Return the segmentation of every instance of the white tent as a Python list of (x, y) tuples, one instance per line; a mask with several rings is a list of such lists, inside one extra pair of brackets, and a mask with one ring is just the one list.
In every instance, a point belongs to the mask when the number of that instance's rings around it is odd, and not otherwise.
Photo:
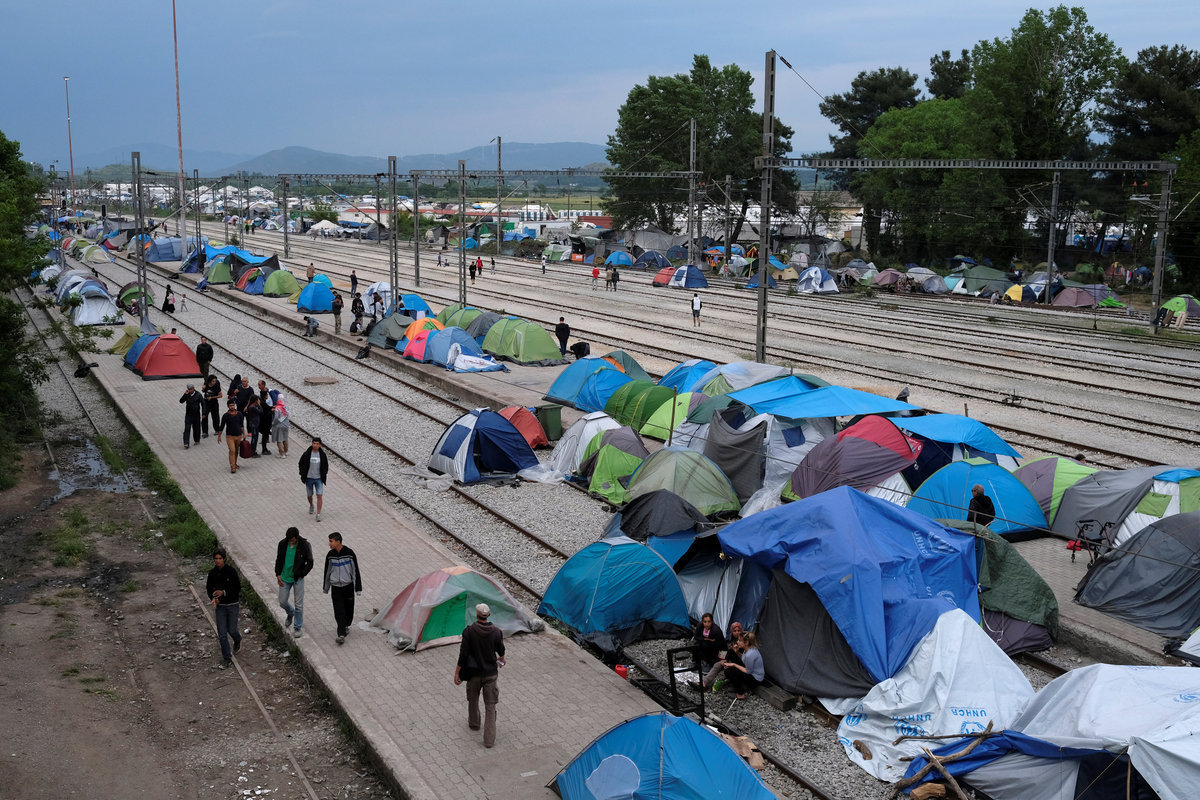
[(555, 447), (549, 463), (554, 470), (567, 474), (573, 473), (578, 467), (588, 445), (596, 434), (607, 430), (621, 427), (617, 421), (602, 411), (598, 411), (587, 414), (580, 418), (564, 432)]
[(72, 310), (72, 321), (76, 326), (99, 325), (115, 325), (124, 323), (124, 316), (113, 300), (103, 288), (95, 283), (82, 287), (79, 293), (82, 302)]
[(391, 290), (390, 282), (385, 281), (378, 281), (369, 285), (365, 290), (361, 292), (364, 303), (370, 313), (371, 295), (376, 293), (382, 301), (385, 309), (390, 308)]
[(814, 293), (821, 294), (838, 293), (836, 282), (831, 275), (822, 268), (814, 266), (804, 271), (797, 280), (797, 293)]

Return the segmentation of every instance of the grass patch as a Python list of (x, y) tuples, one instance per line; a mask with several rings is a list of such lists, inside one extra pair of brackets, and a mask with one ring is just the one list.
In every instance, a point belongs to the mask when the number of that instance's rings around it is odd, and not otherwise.
[(126, 468), (123, 460), (114, 447), (110, 440), (106, 437), (102, 435), (97, 435), (94, 440), (101, 453), (103, 459), (108, 466), (115, 471), (120, 472), (124, 472)]
[(81, 670), (77, 667), (70, 667), (65, 669), (60, 673), (62, 677), (71, 677), (79, 674)]
[(79, 679), (80, 683), (85, 684), (94, 684), (103, 683), (107, 680), (105, 676), (95, 676), (93, 677), (83, 677)]
[(57, 592), (55, 596), (62, 598), (70, 598), (82, 596), (82, 590), (77, 587), (67, 587)]
[(78, 509), (70, 509), (65, 515), (66, 522), (69, 526), (77, 528), (85, 528), (88, 522), (88, 516)]
[(33, 601), (33, 604), (45, 607), (52, 607), (60, 605), (60, 601), (55, 598), (39, 597)]
[(140, 587), (135, 580), (130, 579), (121, 584), (118, 588), (117, 591), (121, 593), (132, 593), (138, 591)]
[(48, 537), (50, 550), (54, 553), (52, 561), (53, 565), (59, 567), (71, 566), (79, 563), (86, 557), (89, 548), (81, 530), (68, 524), (51, 531)]
[(167, 545), (181, 555), (191, 557), (210, 554), (217, 546), (217, 538), (201, 517), (192, 507), (177, 483), (143, 438), (131, 433), (130, 448), (135, 465), (144, 478), (147, 487), (157, 492), (160, 497), (171, 504), (171, 508), (161, 526)]
[(119, 699), (119, 694), (113, 689), (105, 687), (99, 687), (95, 688), (84, 688), (85, 693), (94, 694), (103, 697), (106, 699), (115, 701)]
[(1149, 330), (1144, 328), (1131, 326), (1118, 328), (1118, 332), (1124, 335), (1139, 336), (1145, 336), (1149, 335)]

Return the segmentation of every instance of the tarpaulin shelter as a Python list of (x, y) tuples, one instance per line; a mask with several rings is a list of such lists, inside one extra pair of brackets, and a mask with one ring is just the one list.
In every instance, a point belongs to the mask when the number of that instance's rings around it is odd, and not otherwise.
[(671, 369), (658, 380), (659, 385), (668, 387), (680, 392), (690, 391), (691, 387), (700, 376), (706, 374), (717, 366), (713, 362), (702, 359), (690, 359), (682, 362)]
[(971, 458), (953, 462), (926, 479), (914, 493), (908, 504), (909, 509), (935, 519), (968, 520), (968, 508), (972, 498), (972, 486), (981, 485), (995, 507), (995, 519), (985, 524), (994, 532), (1003, 535), (1029, 531), (1041, 531), (1047, 527), (1045, 516), (1038, 502), (1021, 481), (1006, 469), (984, 459)]
[(1068, 488), (1084, 478), (1099, 470), (1066, 457), (1046, 456), (1026, 463), (1012, 472), (1030, 491), (1045, 515), (1048, 522), (1052, 525), (1063, 495)]
[[(787, 690), (829, 697), (861, 696), (857, 692), (895, 674), (944, 612), (960, 607), (979, 622), (975, 540), (917, 513), (846, 487), (839, 487), (815, 496), (766, 510), (730, 524), (717, 534), (727, 555), (753, 560), (777, 574), (759, 622), (761, 649), (768, 674)], [(804, 596), (814, 593), (833, 623), (825, 622)], [(780, 571), (793, 582), (780, 582)], [(851, 651), (856, 660), (844, 658)]]
[[(1161, 800), (1193, 800), (1200, 760), (1195, 743), (1200, 735), (1200, 705), (1195, 688), (1195, 669), (1188, 667), (1156, 667), (1097, 664), (1070, 670), (1037, 693), (1002, 731), (979, 742), (969, 754), (943, 765), (954, 776), (968, 776), (971, 785), (992, 797), (1037, 800), (1084, 797), (1094, 800), (1118, 800), (1155, 797)], [(933, 754), (940, 757), (960, 751), (973, 740), (957, 740), (934, 749)], [(909, 765), (907, 775), (917, 775), (926, 765), (926, 759), (919, 755)]]
[(766, 471), (768, 421), (757, 417), (736, 427), (728, 423), (720, 412), (711, 416), (703, 446), (697, 449), (729, 479), (739, 503), (744, 503), (756, 492), (762, 488)]
[(369, 313), (372, 302), (372, 295), (378, 296), (382, 303), (385, 310), (391, 308), (391, 298), (392, 290), (389, 281), (376, 281), (367, 286), (367, 288), (360, 293)]
[(580, 477), (588, 481), (588, 493), (602, 498), (619, 507), (631, 499), (626, 485), (630, 476), (650, 454), (636, 431), (626, 425), (595, 434), (585, 450), (577, 471)]
[(526, 468), (536, 466), (538, 462), (535, 454), (517, 429), (505, 417), (486, 409), (476, 409), (461, 416), (449, 425), (437, 443), (429, 460), (428, 467), (433, 471), (449, 475), (460, 483), (469, 484), (493, 478), (507, 478)]
[(318, 313), (332, 313), (333, 293), (329, 288), (320, 283), (314, 283), (307, 284), (301, 291), (297, 304), (297, 311), (311, 314)]
[(371, 626), (387, 630), (389, 641), (403, 650), (411, 649), (418, 651), (437, 646), (458, 643), (464, 628), (476, 621), (475, 605), (486, 602), (492, 612), (488, 620), (507, 636), (540, 631), (545, 624), (525, 609), (499, 582), (487, 575), (459, 565), (436, 570), (417, 579), (404, 588), (389, 605), (372, 619)]
[[(714, 525), (698, 510), (683, 498), (668, 490), (657, 490), (640, 496), (626, 505), (611, 518), (605, 532), (605, 538), (611, 535), (624, 535), (637, 541), (645, 542), (654, 537), (664, 537), (686, 532), (694, 534), (710, 530)], [(667, 557), (668, 563), (674, 563), (677, 559)]]
[(1077, 588), (1076, 602), (1167, 638), (1185, 638), (1200, 625), (1200, 510), (1166, 517), (1149, 525), (1101, 557), (1089, 570)]
[[(839, 486), (849, 486), (869, 494), (915, 461), (923, 448), (920, 442), (906, 435), (888, 418), (870, 415), (817, 444), (804, 458), (792, 474), (788, 486), (790, 493), (785, 494), (797, 499), (812, 496)], [(905, 505), (906, 497), (899, 504)]]
[(163, 334), (154, 337), (146, 343), (137, 358), (133, 370), (145, 380), (203, 377), (194, 353), (176, 334)]
[(917, 407), (904, 402), (845, 387), (831, 386), (813, 388), (806, 382), (794, 376), (791, 376), (730, 393), (730, 397), (752, 408), (759, 413), (768, 413), (796, 419), (805, 418), (851, 416), (863, 414), (880, 414), (901, 411), (917, 410)]
[(611, 729), (578, 754), (553, 780), (555, 791), (565, 800), (589, 800), (626, 798), (630, 800), (717, 800), (770, 800), (775, 797), (752, 767), (713, 732), (689, 719), (661, 711), (630, 719)]
[(596, 434), (605, 430), (620, 427), (620, 424), (603, 412), (598, 411), (585, 414), (568, 427), (555, 445), (549, 465), (558, 472), (569, 474), (575, 471), (581, 462), (588, 447)]
[(682, 497), (707, 516), (737, 511), (742, 507), (736, 491), (729, 479), (711, 459), (694, 450), (674, 446), (661, 449), (645, 459), (631, 477), (628, 485), (631, 499), (659, 489), (666, 489)]
[(498, 321), (489, 328), (482, 344), (484, 350), (499, 359), (512, 361), (519, 364), (538, 366), (550, 366), (567, 363), (559, 352), (557, 344), (546, 330), (532, 322), (514, 317), (507, 317)]
[(557, 572), (546, 589), (537, 613), (560, 621), (579, 638), (607, 652), (643, 639), (685, 637), (690, 635), (687, 607), (677, 579), (669, 564), (651, 549), (627, 537), (616, 537), (598, 541), (576, 552)]
[(540, 422), (530, 409), (522, 406), (509, 406), (501, 409), (498, 413), (510, 422), (521, 434), (531, 448), (548, 447), (549, 441)]
[(628, 425), (635, 430), (640, 430), (653, 412), (663, 403), (673, 398), (676, 393), (671, 389), (660, 386), (648, 380), (631, 380), (618, 388), (610, 397), (604, 408), (607, 413), (623, 425)]

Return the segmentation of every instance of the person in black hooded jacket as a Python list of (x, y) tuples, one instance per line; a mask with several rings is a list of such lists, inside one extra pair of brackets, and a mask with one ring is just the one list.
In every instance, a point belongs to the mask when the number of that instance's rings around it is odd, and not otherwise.
[[(279, 587), (278, 594), (278, 601), (286, 616), (284, 627), (294, 624), (294, 638), (300, 638), (302, 634), (305, 577), (313, 570), (314, 560), (310, 543), (300, 535), (298, 527), (288, 527), (284, 538), (278, 543), (275, 570)], [(289, 594), (293, 594), (294, 606), (288, 602)]]

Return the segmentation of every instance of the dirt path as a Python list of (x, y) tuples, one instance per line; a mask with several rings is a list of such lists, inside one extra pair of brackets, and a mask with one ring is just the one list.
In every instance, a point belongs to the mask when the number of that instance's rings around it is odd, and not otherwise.
[[(0, 795), (10, 800), (166, 798), (311, 797), (289, 760), (289, 747), (319, 798), (390, 797), (387, 787), (357, 754), (323, 696), (309, 684), (276, 632), (262, 629), (243, 606), (240, 626), (246, 636), (238, 660), (287, 745), (271, 730), (236, 670), (218, 670), (220, 648), (191, 587), (203, 596), (208, 560), (181, 560), (164, 548), (134, 495), (82, 490), (56, 501), (60, 485), (52, 480), (44, 446), (27, 450), (21, 485), (0, 495)], [(152, 513), (160, 513), (147, 493)]]

